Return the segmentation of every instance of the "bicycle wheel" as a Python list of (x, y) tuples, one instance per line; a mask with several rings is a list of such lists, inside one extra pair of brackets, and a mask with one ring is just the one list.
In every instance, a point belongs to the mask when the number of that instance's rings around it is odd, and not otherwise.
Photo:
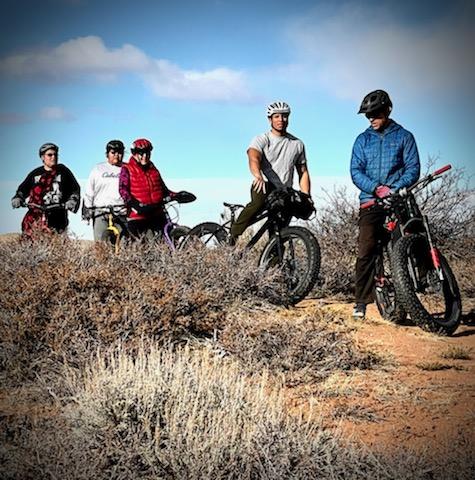
[(175, 247), (176, 248), (180, 248), (190, 231), (190, 228), (186, 226), (175, 226), (170, 233), (170, 237)]
[(409, 235), (398, 240), (395, 245), (392, 256), (392, 270), (397, 295), (413, 321), (423, 329), (435, 333), (449, 335), (453, 333), (460, 323), (462, 309), (459, 289), (454, 275), (445, 257), (439, 253), (441, 276), (440, 279), (438, 270), (434, 267), (430, 253), (430, 249), (426, 237), (419, 235)]
[(199, 241), (205, 245), (210, 248), (215, 248), (218, 246), (228, 244), (228, 232), (220, 224), (212, 222), (204, 222), (193, 227), (188, 233), (187, 238), (184, 244), (188, 243), (192, 239), (199, 239)]
[(397, 324), (403, 323), (407, 319), (407, 314), (396, 294), (390, 270), (388, 267), (389, 261), (387, 250), (386, 250), (376, 259), (376, 283), (374, 293), (375, 300), (379, 313), (384, 319)]
[(102, 235), (100, 240), (110, 244), (114, 247), (114, 252), (118, 254), (121, 235), (116, 233), (110, 229), (106, 229)]
[(264, 268), (268, 268), (279, 265), (282, 269), (286, 284), (288, 297), (285, 299), (291, 304), (295, 304), (304, 298), (314, 287), (320, 272), (320, 263), (321, 257), (320, 248), (317, 240), (313, 234), (307, 229), (303, 227), (291, 226), (282, 229), (280, 233), (281, 251), (281, 255), (279, 255), (279, 238), (274, 234), (264, 248), (260, 258), (259, 265)]

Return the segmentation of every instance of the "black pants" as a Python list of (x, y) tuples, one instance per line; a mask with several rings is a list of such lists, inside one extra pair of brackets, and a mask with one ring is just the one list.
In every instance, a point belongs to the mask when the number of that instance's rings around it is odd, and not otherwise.
[(378, 241), (386, 242), (388, 238), (387, 232), (384, 228), (385, 212), (381, 207), (374, 207), (366, 209), (360, 209), (359, 218), (358, 253), (356, 264), (355, 283), (355, 302), (367, 304), (372, 303), (374, 299), (375, 269), (376, 260), (378, 252)]
[(129, 219), (127, 222), (127, 229), (131, 240), (152, 240), (158, 236), (162, 235), (167, 220), (164, 213), (148, 218), (142, 219)]

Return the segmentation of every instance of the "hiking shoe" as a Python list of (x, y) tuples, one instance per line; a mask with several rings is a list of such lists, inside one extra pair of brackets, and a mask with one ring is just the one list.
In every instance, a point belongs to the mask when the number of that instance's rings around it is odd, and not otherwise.
[(365, 318), (366, 308), (366, 304), (362, 303), (357, 303), (354, 305), (353, 314), (353, 318), (357, 319), (361, 319)]

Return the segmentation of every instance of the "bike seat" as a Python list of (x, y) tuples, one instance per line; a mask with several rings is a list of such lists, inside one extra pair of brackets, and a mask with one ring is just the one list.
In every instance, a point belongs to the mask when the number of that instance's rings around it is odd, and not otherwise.
[(223, 205), (228, 208), (232, 211), (234, 211), (238, 209), (244, 208), (244, 206), (240, 204), (230, 204), (232, 203), (223, 202)]

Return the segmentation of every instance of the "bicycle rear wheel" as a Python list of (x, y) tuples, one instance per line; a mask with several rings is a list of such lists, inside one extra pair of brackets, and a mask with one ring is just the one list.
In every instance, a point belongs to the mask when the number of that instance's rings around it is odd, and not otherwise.
[(397, 324), (403, 323), (407, 319), (407, 314), (397, 296), (395, 290), (389, 266), (389, 259), (387, 250), (386, 249), (377, 257), (376, 264), (376, 283), (374, 293), (375, 300), (379, 313), (384, 319)]
[(273, 235), (265, 247), (260, 258), (259, 265), (264, 268), (270, 268), (276, 266), (281, 266), (287, 289), (287, 296), (286, 301), (291, 304), (294, 304), (305, 298), (315, 285), (320, 272), (320, 265), (321, 257), (320, 248), (317, 240), (313, 234), (306, 228), (295, 226), (291, 226), (282, 229), (280, 233), (280, 246), (278, 235)]
[(183, 244), (187, 244), (191, 239), (197, 239), (209, 248), (215, 248), (221, 245), (225, 245), (229, 243), (229, 234), (220, 224), (213, 222), (204, 222), (193, 227), (188, 233), (187, 238)]

